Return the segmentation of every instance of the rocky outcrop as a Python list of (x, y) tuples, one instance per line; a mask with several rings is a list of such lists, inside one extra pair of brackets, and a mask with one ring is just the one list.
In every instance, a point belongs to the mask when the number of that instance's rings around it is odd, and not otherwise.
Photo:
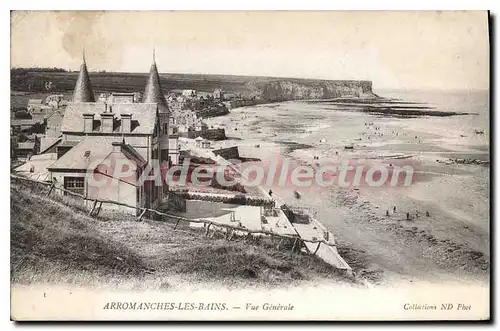
[(228, 114), (229, 114), (229, 110), (228, 109), (225, 105), (221, 104), (219, 105), (215, 105), (208, 107), (202, 109), (196, 110), (196, 114), (198, 117), (205, 118), (221, 116)]
[(448, 165), (453, 164), (472, 164), (476, 165), (489, 166), (490, 162), (491, 161), (468, 158), (464, 158), (466, 159), (460, 158), (454, 158), (456, 159), (449, 158), (449, 159), (442, 161), (444, 160), (435, 160), (439, 163), (443, 163)]
[(208, 140), (218, 141), (222, 140), (226, 140), (225, 129), (223, 128), (216, 128), (214, 129), (208, 129), (196, 131), (190, 131), (185, 135), (189, 138), (194, 139), (198, 137), (201, 137)]
[(248, 83), (247, 87), (253, 90), (254, 95), (259, 99), (265, 102), (275, 102), (293, 100), (330, 99), (343, 97), (366, 98), (373, 98), (377, 97), (372, 91), (372, 81), (358, 81), (346, 80), (338, 81), (316, 80), (307, 80), (279, 79), (281, 80), (263, 81), (253, 81)]
[(233, 147), (217, 149), (212, 151), (214, 154), (222, 157), (226, 159), (239, 159), (239, 153), (238, 146), (233, 146)]

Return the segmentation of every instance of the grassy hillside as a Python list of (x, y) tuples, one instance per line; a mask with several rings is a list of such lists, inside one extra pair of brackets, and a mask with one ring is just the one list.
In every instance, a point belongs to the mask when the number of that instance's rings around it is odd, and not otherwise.
[[(200, 91), (211, 92), (216, 88), (224, 88), (227, 92), (238, 93), (251, 93), (250, 89), (245, 85), (252, 80), (270, 80), (273, 78), (267, 77), (235, 76), (229, 75), (177, 74), (167, 74), (160, 74), (161, 84), (165, 92), (175, 89), (195, 89)], [(39, 86), (43, 87), (45, 82), (53, 82), (54, 88), (58, 91), (73, 91), (78, 74), (77, 72), (29, 72), (17, 73), (11, 73), (11, 89), (17, 91), (29, 91), (30, 83), (33, 88)], [(148, 77), (148, 73), (133, 73), (91, 72), (90, 77), (94, 91), (132, 92), (144, 90)]]
[[(297, 91), (301, 89), (314, 88), (322, 90), (333, 84), (349, 84), (358, 81), (339, 81), (312, 79), (277, 77), (251, 76), (204, 74), (184, 74), (162, 73), (160, 77), (162, 87), (165, 93), (171, 90), (180, 89), (194, 89), (199, 91), (212, 93), (216, 88), (220, 88), (229, 93), (237, 93), (243, 96), (250, 96), (265, 91), (269, 83), (279, 81), (298, 85), (290, 89)], [(79, 72), (34, 71), (15, 69), (11, 71), (11, 90), (25, 92), (48, 92), (45, 88), (46, 83), (52, 82), (52, 92), (60, 93), (73, 91)], [(148, 77), (148, 73), (93, 72), (92, 72), (90, 78), (94, 92), (131, 92), (144, 91)], [(364, 82), (369, 85), (371, 90), (371, 82)]]
[(335, 269), (314, 256), (293, 254), (262, 245), (253, 245), (239, 241), (228, 242), (222, 239), (209, 239), (188, 228), (173, 230), (173, 224), (147, 220), (138, 223), (131, 215), (117, 213), (112, 216), (95, 219), (89, 217), (83, 212), (43, 196), (24, 182), (12, 181), (11, 186), (11, 282), (20, 284), (61, 283), (87, 286), (114, 287), (133, 289), (169, 289), (198, 284), (211, 285), (222, 285), (231, 287), (296, 284), (329, 279), (338, 282), (351, 282)]

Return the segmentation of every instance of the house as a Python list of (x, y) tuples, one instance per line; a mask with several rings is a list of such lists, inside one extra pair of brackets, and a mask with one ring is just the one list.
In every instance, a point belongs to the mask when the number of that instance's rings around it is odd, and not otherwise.
[(28, 112), (37, 111), (43, 106), (43, 100), (41, 99), (29, 99), (28, 102), (27, 108)]
[(48, 137), (59, 137), (61, 134), (61, 128), (62, 122), (64, 115), (64, 109), (54, 109), (50, 113), (45, 120), (46, 122), (45, 135)]
[(206, 140), (200, 136), (199, 136), (194, 139), (195, 143), (195, 146), (198, 148), (209, 149), (211, 148), (210, 141)]
[(68, 104), (62, 121), (61, 130), (63, 141), (81, 141), (84, 137), (100, 135), (115, 137), (117, 141), (121, 141), (122, 136), (126, 137), (127, 142), (132, 146), (149, 162), (154, 159), (163, 162), (168, 162), (169, 158), (168, 151), (169, 140), (168, 135), (169, 111), (161, 89), (156, 63), (153, 62), (142, 103), (136, 102), (133, 93), (116, 93), (109, 95), (113, 102), (95, 102), (86, 67), (86, 63), (82, 64), (82, 69), (76, 85), (73, 101)]
[[(123, 141), (119, 142), (109, 136), (87, 136), (73, 148), (48, 167), (51, 174), (52, 182), (57, 186), (92, 199), (111, 200), (121, 202), (131, 206), (151, 208), (156, 208), (161, 197), (161, 188), (155, 185), (154, 181), (140, 182), (140, 177), (147, 164), (146, 160), (130, 145)], [(129, 175), (123, 176), (116, 171), (118, 164), (121, 168), (125, 159), (130, 171)]]
[(46, 126), (45, 120), (41, 121), (32, 119), (11, 119), (11, 125), (12, 133), (15, 134), (21, 132), (29, 134), (38, 133), (43, 133), (45, 130), (45, 124)]
[(169, 153), (169, 157), (171, 164), (175, 165), (179, 164), (180, 158), (180, 148), (178, 139), (179, 137), (178, 127), (176, 123), (174, 116), (170, 116), (169, 119), (168, 135), (169, 139), (169, 148), (168, 146)]
[(234, 93), (226, 93), (228, 94), (224, 94), (224, 100), (233, 100), (238, 98), (238, 96)]
[(57, 109), (66, 105), (67, 103), (65, 99), (64, 101), (64, 95), (62, 94), (54, 94), (46, 97), (45, 102), (46, 105), (54, 109)]
[(38, 181), (50, 181), (50, 173), (47, 168), (54, 163), (57, 159), (57, 155), (54, 153), (46, 153), (48, 154), (34, 155), (25, 163), (19, 166), (14, 169), (14, 173), (18, 174), (30, 179)]
[(186, 98), (192, 98), (196, 97), (197, 93), (196, 90), (188, 89), (184, 89), (186, 90), (182, 90), (182, 96)]
[(109, 94), (105, 101), (106, 103), (110, 104), (114, 104), (114, 103), (118, 104), (127, 103), (137, 103), (140, 101), (140, 97), (138, 93), (122, 93), (114, 92), (110, 94)]
[(218, 88), (216, 88), (213, 93), (213, 97), (215, 101), (223, 101), (224, 99), (224, 93), (222, 89)]
[[(61, 126), (62, 139), (57, 145), (56, 150), (58, 158), (57, 162), (49, 168), (52, 178), (66, 187), (72, 188), (76, 187), (88, 194), (96, 195), (83, 179), (85, 171), (82, 167), (84, 163), (97, 155), (104, 158), (110, 150), (114, 150), (115, 156), (121, 153), (134, 155), (133, 159), (138, 165), (136, 169), (140, 169), (142, 163), (163, 165), (165, 167), (172, 163), (172, 158), (177, 158), (178, 151), (172, 150), (173, 154), (169, 156), (169, 146), (177, 146), (178, 136), (169, 137), (169, 110), (160, 85), (159, 75), (154, 58), (151, 67), (142, 102), (138, 102), (132, 93), (119, 93), (111, 94), (112, 102), (95, 101), (85, 60), (83, 59), (71, 102), (67, 105)], [(136, 201), (129, 197), (116, 196), (117, 192), (105, 190), (99, 193), (110, 199), (116, 198), (120, 201), (134, 202), (134, 205), (154, 208), (160, 203), (165, 187), (156, 186), (143, 188), (137, 187)], [(118, 143), (123, 150), (118, 152)], [(82, 153), (87, 156), (81, 157)]]
[(208, 129), (208, 125), (203, 121), (200, 119), (196, 121), (195, 127), (195, 131), (198, 131), (203, 132), (207, 130)]
[(198, 148), (202, 148), (202, 142), (205, 140), (200, 136), (198, 136), (198, 137), (194, 139), (195, 143), (195, 146)]
[(16, 147), (15, 148), (15, 155), (20, 159), (29, 159), (32, 155), (36, 154), (36, 145), (34, 141), (26, 141), (24, 142), (18, 142)]
[(201, 147), (204, 149), (209, 149), (211, 148), (211, 144), (210, 141), (206, 140), (203, 140), (201, 143)]

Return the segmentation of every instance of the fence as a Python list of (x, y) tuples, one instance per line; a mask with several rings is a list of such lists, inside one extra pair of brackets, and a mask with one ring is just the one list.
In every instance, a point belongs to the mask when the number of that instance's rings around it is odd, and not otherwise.
[(332, 247), (337, 246), (324, 240), (311, 240), (302, 238), (295, 236), (283, 234), (278, 234), (274, 232), (265, 230), (253, 230), (246, 228), (222, 223), (204, 219), (191, 219), (168, 213), (161, 212), (157, 210), (148, 208), (133, 206), (120, 202), (111, 200), (91, 198), (68, 190), (61, 187), (56, 187), (52, 182), (42, 182), (11, 174), (11, 179), (21, 180), (49, 187), (45, 197), (49, 197), (54, 190), (58, 190), (74, 197), (88, 201), (92, 201), (93, 203), (88, 215), (92, 217), (97, 217), (101, 210), (103, 204), (111, 204), (134, 209), (140, 211), (137, 221), (141, 221), (147, 212), (177, 221), (173, 229), (175, 230), (181, 222), (204, 224), (205, 232), (204, 236), (208, 236), (211, 225), (212, 226), (220, 227), (226, 230), (226, 239), (231, 240), (236, 232), (241, 232), (246, 234), (246, 238), (253, 235), (267, 235), (280, 240), (277, 247), (279, 248), (284, 240), (293, 240), (292, 253), (297, 247), (306, 246), (302, 244), (305, 242), (318, 244), (314, 252), (309, 251), (315, 256), (322, 244)]

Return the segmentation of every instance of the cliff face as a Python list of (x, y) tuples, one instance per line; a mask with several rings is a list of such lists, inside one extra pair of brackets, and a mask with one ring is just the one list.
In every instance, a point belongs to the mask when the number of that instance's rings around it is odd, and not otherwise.
[(247, 84), (247, 87), (253, 90), (255, 95), (264, 101), (269, 102), (311, 99), (329, 99), (341, 97), (372, 98), (377, 96), (372, 91), (372, 81), (328, 81), (324, 80), (318, 81), (304, 80), (298, 81), (283, 79), (285, 80), (276, 80), (264, 82), (251, 82)]

